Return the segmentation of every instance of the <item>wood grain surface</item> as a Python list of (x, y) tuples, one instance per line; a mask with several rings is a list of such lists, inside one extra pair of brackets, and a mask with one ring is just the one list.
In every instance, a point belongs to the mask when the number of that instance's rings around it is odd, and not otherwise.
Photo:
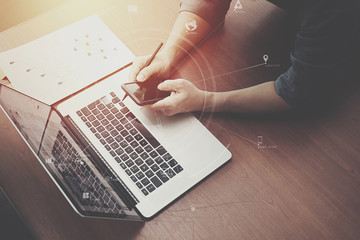
[[(102, 219), (82, 218), (76, 214), (58, 190), (4, 114), (0, 111), (0, 184), (36, 239), (87, 239), (251, 239), (315, 239), (360, 239), (360, 111), (358, 106), (360, 102), (360, 88), (358, 83), (351, 83), (339, 91), (339, 95), (329, 106), (314, 113), (283, 113), (252, 116), (223, 113), (194, 113), (200, 120), (233, 154), (232, 160), (164, 210), (152, 220), (144, 223)], [(233, 13), (234, 0), (223, 27), (189, 57), (173, 77), (182, 77), (190, 80), (204, 90), (225, 91), (250, 86), (275, 79), (289, 67), (289, 52), (292, 46), (293, 26), (291, 18), (283, 11), (265, 1), (259, 0), (241, 0), (244, 9)], [(8, 49), (29, 41), (91, 14), (98, 13), (103, 20), (136, 55), (150, 54), (158, 43), (166, 40), (179, 8), (179, 0), (75, 1), (51, 1), (40, 0), (32, 1), (18, 0), (14, 1), (0, 1), (0, 31), (0, 51)], [(132, 13), (127, 11), (128, 5), (138, 5), (138, 12)], [(269, 66), (262, 65), (264, 53), (269, 55)], [(262, 136), (262, 143), (258, 144), (258, 136)]]

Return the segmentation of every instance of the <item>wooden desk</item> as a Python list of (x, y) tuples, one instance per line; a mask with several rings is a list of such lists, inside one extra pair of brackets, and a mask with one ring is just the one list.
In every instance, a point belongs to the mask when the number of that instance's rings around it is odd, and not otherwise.
[[(323, 239), (360, 239), (360, 147), (358, 138), (360, 134), (359, 85), (346, 91), (346, 97), (331, 109), (316, 115), (306, 116), (299, 114), (283, 114), (251, 117), (232, 114), (196, 114), (199, 118), (224, 145), (228, 145), (233, 157), (232, 161), (216, 172), (166, 209), (152, 220), (144, 223), (82, 218), (75, 213), (42, 168), (3, 113), (0, 113), (0, 184), (33, 234), (38, 239), (107, 239)], [(221, 91), (239, 88), (274, 79), (287, 68), (289, 44), (285, 44), (289, 38), (288, 18), (285, 13), (268, 3), (260, 0), (241, 0), (243, 10), (228, 15), (224, 28), (220, 30), (185, 62), (177, 75), (195, 81), (206, 78), (196, 84), (206, 89)], [(23, 21), (27, 22), (0, 34), (0, 50), (4, 50), (29, 41), (91, 14), (98, 13), (104, 21), (136, 55), (150, 54), (160, 40), (165, 41), (175, 19), (179, 5), (179, 1), (150, 1), (142, 0), (114, 1), (56, 1), (44, 7), (44, 0), (33, 1), (33, 5), (23, 5), (26, 1), (18, 0), (0, 4), (3, 13), (0, 17), (0, 29), (7, 29)], [(241, 71), (240, 70), (263, 62), (262, 57), (266, 52), (273, 67), (257, 67)], [(127, 12), (127, 5), (138, 5), (137, 13)], [(26, 6), (21, 15), (11, 10)], [(262, 136), (262, 143), (258, 146), (258, 136)]]

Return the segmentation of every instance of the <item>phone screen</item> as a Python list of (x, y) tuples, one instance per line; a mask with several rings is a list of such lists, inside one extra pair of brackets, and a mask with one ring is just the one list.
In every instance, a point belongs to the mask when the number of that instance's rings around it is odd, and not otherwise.
[(138, 82), (126, 83), (121, 86), (137, 104), (142, 105), (151, 104), (156, 102), (170, 95), (171, 92), (167, 91), (161, 91), (157, 88), (159, 83), (161, 82), (158, 81), (148, 81), (141, 83)]

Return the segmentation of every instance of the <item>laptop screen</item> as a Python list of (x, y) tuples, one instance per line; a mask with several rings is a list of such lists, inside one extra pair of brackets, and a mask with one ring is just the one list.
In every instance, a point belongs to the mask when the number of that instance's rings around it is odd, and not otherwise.
[(116, 180), (109, 170), (97, 167), (97, 163), (88, 153), (83, 145), (81, 145), (63, 121), (60, 115), (49, 106), (12, 89), (0, 84), (0, 104), (14, 124), (33, 150), (37, 155), (39, 160), (60, 189), (76, 210), (82, 215), (86, 216), (107, 217), (111, 217), (133, 219), (139, 219), (137, 212), (129, 209), (119, 196), (118, 191), (114, 190), (113, 184)]

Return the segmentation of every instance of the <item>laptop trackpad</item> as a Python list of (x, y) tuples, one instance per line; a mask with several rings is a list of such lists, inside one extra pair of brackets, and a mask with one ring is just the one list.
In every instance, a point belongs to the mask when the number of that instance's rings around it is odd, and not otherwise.
[(151, 123), (152, 126), (156, 127), (159, 132), (163, 135), (167, 137), (178, 135), (184, 128), (188, 126), (191, 122), (187, 114), (178, 114), (170, 117), (165, 115), (160, 111), (153, 111), (146, 107), (142, 107), (141, 111)]

